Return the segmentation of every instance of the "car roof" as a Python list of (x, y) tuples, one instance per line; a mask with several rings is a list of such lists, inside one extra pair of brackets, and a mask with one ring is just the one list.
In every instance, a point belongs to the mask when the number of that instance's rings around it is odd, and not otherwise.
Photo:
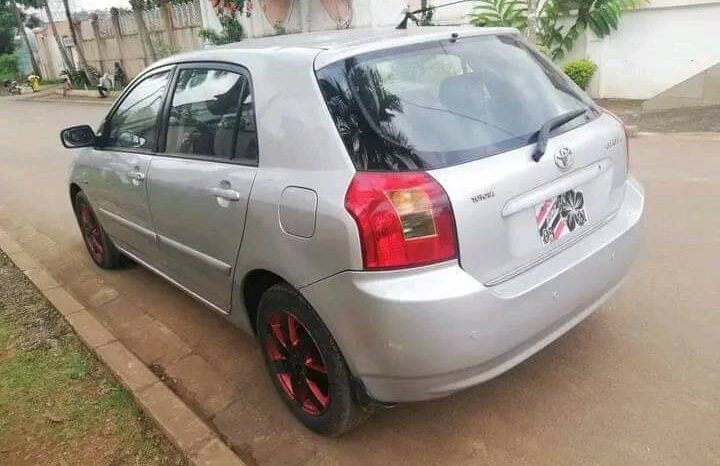
[(173, 56), (156, 63), (157, 66), (177, 62), (202, 60), (210, 56), (232, 56), (273, 54), (276, 58), (280, 55), (297, 53), (313, 59), (317, 58), (315, 65), (318, 69), (338, 60), (354, 55), (380, 49), (388, 48), (444, 38), (450, 38), (453, 33), (457, 33), (459, 38), (482, 35), (491, 35), (504, 33), (519, 34), (515, 28), (486, 28), (462, 26), (439, 26), (435, 27), (411, 27), (407, 29), (383, 28), (361, 28), (341, 30), (334, 30), (289, 34), (244, 40), (239, 42), (218, 46), (209, 46), (201, 50)]
[(439, 26), (435, 27), (412, 27), (405, 29), (387, 28), (358, 28), (339, 30), (331, 30), (279, 35), (246, 40), (221, 46), (217, 48), (238, 49), (252, 49), (256, 50), (290, 48), (313, 48), (326, 50), (365, 46), (369, 44), (400, 39), (414, 38), (421, 42), (424, 38), (431, 39), (436, 36), (449, 35), (453, 32), (466, 34), (480, 32), (484, 34), (493, 33), (500, 31), (517, 31), (510, 28), (479, 28), (464, 26)]

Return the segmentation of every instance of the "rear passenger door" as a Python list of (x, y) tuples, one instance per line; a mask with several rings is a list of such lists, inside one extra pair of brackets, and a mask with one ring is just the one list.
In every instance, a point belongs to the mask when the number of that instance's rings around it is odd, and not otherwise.
[(148, 198), (160, 252), (160, 268), (173, 279), (223, 312), (229, 311), (233, 272), (244, 229), (248, 200), (257, 169), (258, 149), (250, 76), (244, 68), (217, 64), (194, 64), (179, 65), (165, 108), (160, 153), (153, 157), (148, 177)]

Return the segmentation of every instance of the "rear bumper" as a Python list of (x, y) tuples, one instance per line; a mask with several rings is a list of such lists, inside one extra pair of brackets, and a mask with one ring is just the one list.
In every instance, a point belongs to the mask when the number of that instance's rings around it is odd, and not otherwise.
[(386, 272), (344, 272), (302, 289), (303, 294), (320, 314), (340, 346), (353, 373), (361, 379), (371, 396), (382, 402), (414, 401), (440, 397), (493, 378), (523, 361), (579, 323), (610, 296), (625, 276), (637, 256), (644, 199), (641, 185), (629, 178), (623, 204), (615, 216), (592, 234), (560, 253), (520, 275), (491, 288), (485, 287), (464, 271), (456, 261), (410, 270)]

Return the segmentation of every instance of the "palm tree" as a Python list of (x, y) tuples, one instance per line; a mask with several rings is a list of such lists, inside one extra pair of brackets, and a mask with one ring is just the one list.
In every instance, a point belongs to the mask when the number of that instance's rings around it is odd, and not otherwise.
[(42, 6), (45, 10), (51, 29), (61, 55), (64, 64), (66, 69), (71, 72), (75, 73), (75, 68), (73, 63), (69, 56), (67, 51), (57, 30), (50, 7), (49, 8), (48, 0), (42, 0)]
[(88, 67), (82, 44), (78, 40), (68, 0), (63, 0), (63, 4), (68, 25), (71, 32), (71, 37), (79, 58), (80, 65), (89, 83), (95, 85), (94, 76), (88, 71)]
[(134, 14), (140, 35), (140, 39), (144, 49), (146, 43), (153, 61), (157, 60), (157, 55), (144, 19), (143, 12), (146, 8), (145, 2), (142, 0), (130, 0), (131, 8)]
[(20, 10), (14, 0), (9, 0), (8, 4), (12, 10), (15, 20), (17, 24), (17, 28), (27, 48), (34, 74), (41, 77), (40, 69), (25, 28), (23, 20), (23, 16)]

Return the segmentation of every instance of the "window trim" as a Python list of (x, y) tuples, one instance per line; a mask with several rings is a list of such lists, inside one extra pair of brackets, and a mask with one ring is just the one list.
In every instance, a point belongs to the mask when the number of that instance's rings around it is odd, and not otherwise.
[[(255, 90), (250, 72), (244, 66), (224, 62), (204, 61), (188, 62), (177, 63), (160, 114), (161, 118), (158, 137), (157, 151), (151, 154), (155, 156), (228, 164), (250, 167), (259, 167), (260, 153), (259, 135), (257, 129), (257, 119)], [(243, 158), (238, 158), (235, 152), (236, 140), (239, 132), (236, 128), (234, 137), (233, 154), (232, 158), (224, 158), (212, 156), (166, 152), (167, 134), (170, 111), (179, 76), (182, 71), (189, 69), (205, 69), (227, 71), (239, 74), (246, 79), (245, 86), (250, 85), (250, 90), (256, 122), (256, 132), (258, 158), (252, 163)], [(240, 106), (238, 112), (242, 111)]]
[[(173, 64), (150, 70), (142, 74), (131, 83), (113, 105), (108, 113), (102, 123), (102, 137), (100, 141), (100, 145), (93, 148), (96, 150), (108, 150), (116, 152), (123, 152), (147, 154), (154, 154), (159, 146), (159, 139), (161, 127), (161, 119), (168, 95), (169, 88), (175, 77), (177, 65)], [(167, 84), (162, 97), (162, 102), (156, 120), (156, 126), (158, 130), (155, 136), (152, 149), (142, 148), (131, 148), (106, 145), (108, 134), (106, 130), (109, 123), (115, 115), (118, 109), (131, 93), (143, 82), (147, 79), (166, 72), (169, 72)]]

